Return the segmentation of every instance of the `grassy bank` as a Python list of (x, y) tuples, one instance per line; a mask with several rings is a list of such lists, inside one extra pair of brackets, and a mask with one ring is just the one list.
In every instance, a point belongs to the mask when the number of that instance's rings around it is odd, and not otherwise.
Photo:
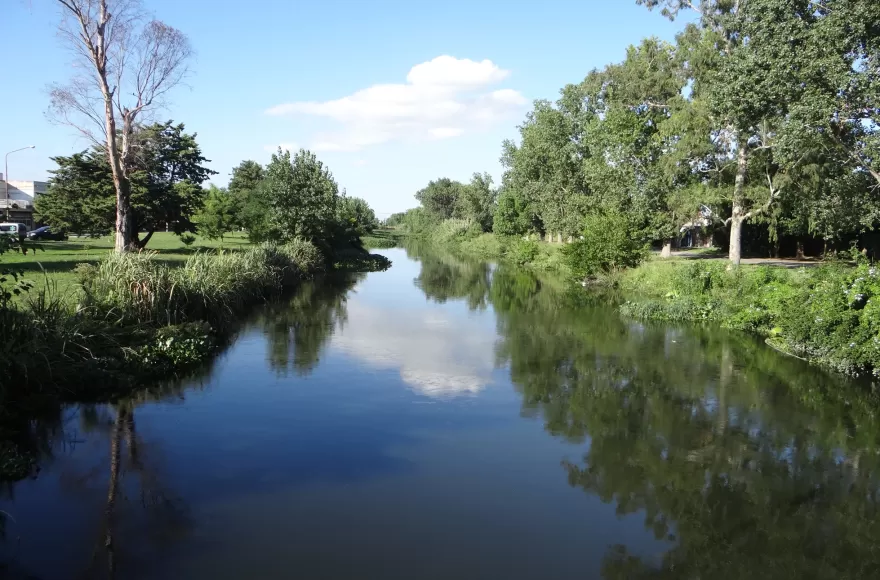
[(397, 247), (405, 235), (402, 231), (391, 228), (381, 228), (373, 231), (370, 235), (361, 237), (361, 241), (364, 247), (368, 249), (384, 249)]
[(492, 233), (483, 233), (471, 220), (447, 219), (428, 229), (407, 233), (404, 237), (412, 237), (427, 241), (461, 256), (489, 261), (510, 263), (540, 272), (547, 272), (567, 277), (571, 274), (562, 254), (562, 245), (513, 236), (504, 236)]
[[(76, 292), (78, 288), (78, 281), (74, 271), (77, 265), (83, 263), (96, 264), (107, 257), (113, 250), (115, 240), (111, 235), (98, 238), (79, 238), (73, 237), (64, 242), (48, 241), (29, 244), (27, 254), (16, 252), (10, 252), (3, 255), (2, 262), (5, 266), (16, 269), (41, 286), (47, 281), (61, 293)], [(207, 239), (196, 235), (194, 243), (186, 246), (177, 235), (169, 232), (158, 232), (152, 237), (146, 250), (155, 253), (154, 259), (172, 266), (182, 266), (190, 256), (197, 253), (212, 252), (222, 249), (226, 251), (236, 251), (252, 247), (244, 233), (237, 233), (226, 236), (223, 241)]]
[(326, 269), (386, 269), (390, 263), (380, 256), (349, 252), (327, 259), (314, 245), (300, 240), (289, 244), (255, 246), (234, 251), (196, 252), (180, 261), (167, 259), (167, 253), (104, 254), (105, 258), (95, 263), (84, 262), (64, 272), (72, 277), (77, 290), (72, 300), (70, 290), (57, 290), (50, 282), (0, 306), (0, 326), (4, 331), (0, 340), (0, 408), (7, 410), (46, 399), (102, 397), (145, 381), (174, 374), (209, 358), (235, 328), (237, 318), (257, 304), (277, 295)]
[(619, 281), (622, 291), (631, 299), (622, 305), (623, 314), (641, 318), (671, 321), (708, 321), (729, 328), (751, 332), (766, 337), (768, 344), (788, 354), (852, 375), (871, 373), (880, 377), (880, 276), (876, 267), (864, 261), (857, 264), (834, 263), (808, 268), (784, 268), (764, 266), (744, 266), (728, 272), (724, 262), (705, 260), (681, 260), (677, 261), (653, 261), (623, 273)]

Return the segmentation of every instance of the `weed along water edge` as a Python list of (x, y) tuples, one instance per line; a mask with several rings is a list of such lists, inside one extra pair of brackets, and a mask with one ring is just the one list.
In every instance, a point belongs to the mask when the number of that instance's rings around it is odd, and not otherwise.
[(778, 353), (747, 334), (628, 319), (595, 293), (575, 292), (516, 266), (465, 259), (425, 246), (381, 250), (395, 265), (383, 273), (337, 273), (301, 282), (292, 295), (270, 302), (245, 319), (222, 354), (186, 378), (156, 382), (101, 403), (78, 401), (47, 407), (7, 425), (0, 454), (6, 480), (0, 506), (2, 568), (44, 578), (179, 578), (207, 579), (262, 578), (472, 579), (708, 577), (717, 578), (868, 578), (880, 567), (877, 508), (880, 425), (865, 387)]
[(197, 251), (179, 263), (165, 261), (160, 253), (149, 251), (105, 254), (97, 263), (68, 264), (78, 282), (76, 291), (61, 292), (47, 273), (45, 287), (35, 289), (25, 274), (14, 273), (19, 287), (5, 295), (0, 314), (7, 331), (0, 368), (3, 379), (0, 390), (4, 414), (15, 414), (24, 409), (54, 399), (79, 401), (90, 397), (101, 401), (154, 379), (177, 375), (211, 357), (240, 324), (240, 318), (259, 305), (294, 291), (301, 283), (329, 272), (384, 270), (391, 264), (383, 257), (356, 250), (324, 255), (314, 244), (296, 238), (284, 244), (265, 243), (231, 251)]

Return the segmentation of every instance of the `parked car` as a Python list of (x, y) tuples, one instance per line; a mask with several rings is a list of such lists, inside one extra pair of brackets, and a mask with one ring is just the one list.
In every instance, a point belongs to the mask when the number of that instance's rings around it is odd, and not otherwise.
[(28, 232), (27, 235), (28, 239), (33, 240), (49, 240), (62, 241), (67, 239), (67, 235), (62, 231), (57, 231), (48, 226), (44, 226)]
[(19, 237), (20, 239), (24, 238), (28, 231), (27, 227), (24, 224), (18, 223), (5, 222), (0, 224), (0, 235), (13, 236)]

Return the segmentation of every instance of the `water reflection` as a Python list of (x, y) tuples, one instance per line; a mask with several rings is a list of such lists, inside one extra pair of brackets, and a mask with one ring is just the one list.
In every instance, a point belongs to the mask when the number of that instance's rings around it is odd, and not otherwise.
[(365, 362), (372, 368), (397, 370), (402, 380), (417, 392), (430, 397), (445, 398), (478, 393), (491, 381), (494, 335), (475, 320), (454, 316), (442, 310), (429, 309), (399, 317), (389, 317), (387, 310), (363, 302), (350, 305), (348, 313), (351, 323), (345, 331), (334, 338), (335, 346)]
[(0, 458), (6, 478), (0, 500), (0, 531), (5, 530), (0, 574), (24, 576), (24, 568), (61, 577), (252, 577), (476, 578), (595, 577), (616, 578), (861, 578), (878, 576), (879, 404), (870, 391), (779, 355), (746, 336), (710, 330), (648, 325), (620, 318), (605, 297), (566, 291), (566, 285), (506, 265), (490, 266), (413, 245), (391, 271), (366, 277), (333, 277), (305, 286), (288, 302), (271, 305), (244, 326), (235, 346), (192, 379), (162, 383), (106, 405), (74, 405), (4, 421)]
[(324, 277), (320, 280), (307, 283), (298, 288), (296, 293), (288, 300), (271, 305), (261, 315), (258, 324), (262, 325), (270, 346), (269, 363), (279, 374), (285, 375), (292, 370), (299, 376), (308, 375), (319, 363), (321, 354), (334, 331), (342, 329), (347, 319), (347, 294), (363, 278), (363, 274), (339, 274)]
[(498, 364), (509, 366), (511, 379), (522, 395), (525, 414), (540, 414), (549, 433), (586, 446), (581, 460), (561, 463), (570, 485), (615, 505), (619, 515), (643, 513), (645, 528), (671, 546), (658, 562), (633, 556), (623, 544), (609, 549), (602, 567), (605, 578), (867, 578), (880, 574), (880, 522), (877, 506), (880, 477), (877, 399), (863, 386), (836, 379), (794, 360), (784, 358), (748, 337), (720, 332), (646, 325), (622, 319), (607, 306), (592, 304), (589, 295), (565, 295), (528, 273), (500, 265), (487, 289), (479, 276), (451, 291), (447, 280), (448, 260), (423, 259), (419, 285), (429, 295), (458, 296), (472, 305), (492, 304), (499, 324)]

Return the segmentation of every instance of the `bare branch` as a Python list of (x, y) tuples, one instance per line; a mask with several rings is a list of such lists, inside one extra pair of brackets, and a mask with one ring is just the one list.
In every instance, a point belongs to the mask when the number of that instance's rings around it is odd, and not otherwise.
[(105, 143), (117, 194), (117, 251), (131, 247), (135, 239), (132, 220), (128, 171), (131, 166), (130, 148), (138, 117), (164, 104), (162, 99), (188, 74), (187, 63), (192, 54), (190, 44), (183, 33), (161, 22), (148, 19), (141, 8), (140, 0), (57, 0), (62, 16), (58, 34), (75, 57), (73, 78), (67, 86), (53, 86), (50, 90), (51, 103), (50, 116), (60, 123), (71, 125), (96, 144)]

